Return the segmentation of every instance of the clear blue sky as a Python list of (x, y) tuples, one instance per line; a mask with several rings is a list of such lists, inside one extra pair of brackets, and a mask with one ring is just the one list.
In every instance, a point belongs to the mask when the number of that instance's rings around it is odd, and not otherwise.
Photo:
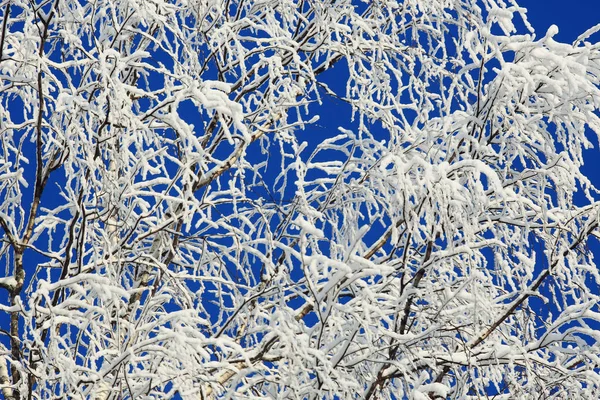
[[(539, 34), (544, 34), (550, 25), (556, 24), (560, 30), (557, 39), (561, 41), (572, 42), (577, 36), (596, 24), (600, 23), (600, 0), (516, 0), (520, 5), (528, 9), (528, 17), (530, 22)], [(596, 34), (595, 39), (600, 40)]]
[[(559, 27), (559, 34), (555, 39), (566, 42), (572, 42), (583, 32), (596, 24), (600, 23), (600, 0), (517, 0), (520, 5), (529, 9), (528, 15), (529, 21), (537, 31), (538, 36), (543, 36), (550, 25), (555, 24)], [(591, 139), (597, 148), (586, 152), (587, 160), (585, 171), (596, 186), (600, 187), (600, 153), (597, 140)], [(329, 124), (329, 121), (340, 114), (333, 110), (330, 117), (324, 116), (322, 124), (334, 126), (343, 125), (345, 121)], [(596, 246), (596, 257), (600, 260), (600, 246)], [(5, 295), (0, 294), (0, 302), (6, 303)], [(593, 39), (600, 41), (600, 35), (596, 34)], [(2, 326), (8, 326), (3, 321)]]
[[(528, 9), (528, 19), (533, 26), (538, 36), (544, 35), (550, 25), (554, 24), (559, 27), (559, 32), (555, 39), (564, 42), (571, 43), (582, 33), (588, 29), (600, 23), (600, 0), (517, 0), (520, 5)], [(585, 152), (585, 161), (584, 172), (596, 186), (600, 188), (600, 149), (598, 145), (598, 141), (593, 133), (589, 131), (590, 137), (595, 147)], [(600, 33), (596, 33), (592, 38), (595, 41), (600, 41)], [(596, 256), (600, 260), (600, 247), (596, 252)]]

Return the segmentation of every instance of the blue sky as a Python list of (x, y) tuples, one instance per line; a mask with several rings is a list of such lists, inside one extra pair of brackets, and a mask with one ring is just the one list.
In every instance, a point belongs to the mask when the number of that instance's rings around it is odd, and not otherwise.
[(560, 30), (557, 39), (562, 41), (571, 42), (581, 33), (600, 22), (600, 2), (595, 0), (518, 0), (519, 4), (528, 9), (528, 15), (530, 22), (539, 34), (544, 34), (550, 25), (556, 24)]
[[(579, 35), (600, 22), (600, 1), (595, 0), (518, 0), (519, 5), (528, 9), (528, 18), (538, 36), (543, 35), (552, 24), (558, 25), (559, 31), (556, 40), (569, 43), (574, 41)], [(596, 186), (600, 187), (600, 162), (598, 141), (590, 131), (589, 135), (595, 147), (586, 151), (584, 171)], [(596, 41), (600, 41), (600, 34), (596, 33), (592, 38)], [(600, 254), (597, 250), (596, 254)]]
[[(559, 33), (555, 39), (566, 42), (572, 42), (580, 34), (594, 25), (600, 22), (600, 0), (517, 0), (520, 5), (529, 9), (528, 15), (529, 21), (537, 31), (538, 36), (543, 36), (550, 25), (555, 24), (559, 26)], [(597, 139), (591, 138), (596, 148), (586, 152), (587, 156), (585, 170), (588, 177), (600, 188), (600, 161)], [(335, 120), (342, 114), (344, 119), (347, 114), (339, 112), (336, 108), (336, 102), (332, 101), (330, 110), (323, 110), (319, 112), (323, 118), (320, 124), (332, 127), (348, 124), (346, 120)], [(314, 126), (302, 135), (306, 135), (315, 132)], [(596, 256), (600, 255), (600, 246), (596, 246)], [(600, 35), (596, 34), (594, 40), (600, 40)], [(315, 131), (319, 132), (318, 126)], [(0, 300), (5, 300), (1, 296)]]
[[(533, 26), (538, 36), (543, 35), (552, 24), (558, 25), (559, 31), (556, 40), (569, 43), (574, 41), (579, 35), (600, 22), (600, 1), (595, 0), (518, 0), (519, 4), (528, 9), (528, 19)], [(600, 188), (600, 148), (598, 140), (592, 132), (587, 132), (595, 148), (585, 151), (585, 163), (583, 171), (596, 186)], [(594, 247), (596, 258), (600, 260), (600, 246), (596, 243)], [(600, 41), (600, 33), (596, 33), (592, 38), (596, 41)]]

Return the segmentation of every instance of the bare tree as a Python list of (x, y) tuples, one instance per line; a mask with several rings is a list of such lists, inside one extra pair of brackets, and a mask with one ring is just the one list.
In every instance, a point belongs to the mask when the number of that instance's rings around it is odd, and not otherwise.
[[(582, 150), (591, 146), (591, 132), (600, 133), (600, 44), (590, 42), (599, 25), (569, 44), (555, 42), (556, 26), (541, 36), (514, 24), (527, 18), (513, 0), (331, 0), (110, 0), (1, 0), (0, 69), (0, 275), (0, 386), (5, 399), (295, 398), (438, 399), (520, 398), (594, 399), (600, 396), (599, 274), (586, 243), (599, 232), (599, 192), (581, 171)], [(331, 113), (331, 101), (339, 102), (339, 129), (316, 124), (319, 113)]]

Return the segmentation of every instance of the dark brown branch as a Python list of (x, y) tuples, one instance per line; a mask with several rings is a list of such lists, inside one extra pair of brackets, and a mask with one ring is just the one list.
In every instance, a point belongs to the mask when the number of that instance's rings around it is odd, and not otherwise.
[(4, 48), (7, 26), (8, 21), (11, 7), (11, 3), (10, 2), (6, 5), (3, 18), (1, 37), (0, 35), (0, 64), (3, 60)]

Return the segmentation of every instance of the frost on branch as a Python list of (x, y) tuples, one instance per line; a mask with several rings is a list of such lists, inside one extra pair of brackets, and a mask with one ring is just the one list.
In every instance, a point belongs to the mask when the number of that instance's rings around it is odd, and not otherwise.
[(72, 1), (0, 2), (0, 143), (0, 329), (0, 389), (4, 398), (183, 399), (235, 398), (366, 399), (599, 398), (599, 276), (587, 240), (598, 235), (599, 192), (581, 171), (584, 149), (592, 148), (600, 131), (600, 45), (590, 40), (599, 27), (587, 29), (572, 45), (556, 41), (557, 27), (534, 35), (514, 0), (335, 1)]

